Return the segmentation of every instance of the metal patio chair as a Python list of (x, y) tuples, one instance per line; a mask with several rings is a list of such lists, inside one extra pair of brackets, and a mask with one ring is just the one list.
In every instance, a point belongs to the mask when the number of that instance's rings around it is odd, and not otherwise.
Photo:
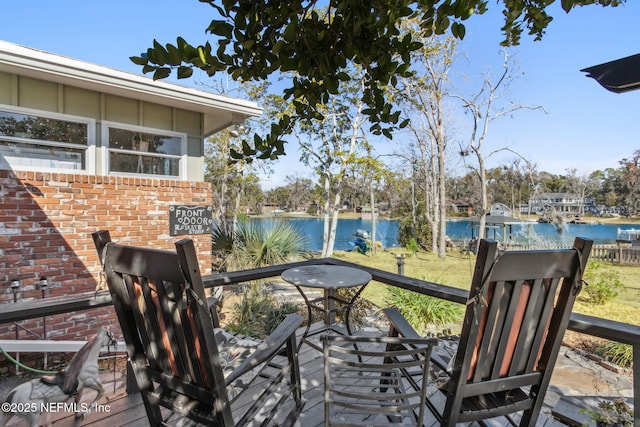
[(429, 362), (432, 347), (437, 343), (436, 339), (373, 337), (359, 336), (321, 335), (324, 355), (324, 384), (325, 426), (368, 426), (389, 425), (422, 426), (426, 408), (425, 396), (429, 375)]
[[(575, 299), (582, 286), (582, 276), (593, 242), (586, 239), (576, 238), (573, 249), (510, 251), (498, 254), (498, 243), (481, 239), (462, 328), (452, 365), (437, 356), (438, 350), (434, 350), (432, 365), (440, 368), (440, 374), (446, 374), (446, 380), (441, 386), (445, 399), (439, 399), (437, 394), (429, 398), (428, 404), (443, 426), (450, 426), (460, 422), (479, 421), (505, 415), (512, 425), (534, 426), (539, 415)], [(415, 338), (419, 336), (395, 307), (384, 310), (391, 324), (390, 335)]]

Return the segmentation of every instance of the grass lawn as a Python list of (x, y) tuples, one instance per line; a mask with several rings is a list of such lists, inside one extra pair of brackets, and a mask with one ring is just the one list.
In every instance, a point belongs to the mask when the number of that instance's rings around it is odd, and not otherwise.
[[(405, 275), (416, 278), (460, 288), (469, 289), (475, 259), (473, 255), (457, 253), (449, 253), (445, 259), (439, 259), (436, 254), (420, 252), (415, 256), (405, 256)], [(640, 284), (637, 279), (640, 275), (640, 267), (634, 266), (620, 266), (612, 264), (607, 264), (607, 268), (617, 272), (621, 281), (625, 287), (624, 291), (613, 300), (603, 305), (596, 305), (587, 303), (584, 298), (579, 297), (573, 311), (631, 324), (640, 325), (640, 318), (637, 313), (640, 308)], [(396, 254), (389, 252), (379, 252), (375, 257), (352, 252), (335, 251), (334, 257), (343, 260), (392, 272), (397, 272)], [(386, 285), (374, 282), (365, 289), (363, 296), (379, 307), (386, 307)]]

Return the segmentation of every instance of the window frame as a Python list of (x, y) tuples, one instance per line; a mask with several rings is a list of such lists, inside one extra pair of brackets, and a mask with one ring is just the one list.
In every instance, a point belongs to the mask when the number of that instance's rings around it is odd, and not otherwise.
[(12, 105), (0, 104), (0, 111), (17, 114), (21, 114), (77, 123), (85, 124), (87, 127), (87, 142), (86, 146), (74, 143), (69, 143), (21, 137), (0, 135), (0, 144), (4, 145), (4, 142), (10, 142), (23, 143), (36, 146), (39, 145), (62, 148), (68, 148), (82, 150), (84, 147), (85, 157), (85, 164), (83, 169), (41, 167), (37, 166), (14, 165), (4, 159), (11, 169), (28, 171), (45, 172), (56, 172), (86, 174), (96, 174), (96, 120), (86, 117), (55, 112), (21, 107)]
[[(104, 175), (114, 176), (140, 177), (162, 179), (183, 180), (187, 180), (187, 161), (188, 137), (187, 133), (155, 128), (127, 124), (111, 121), (102, 121), (101, 131), (102, 145), (102, 169)], [(136, 154), (140, 156), (140, 152), (133, 150), (111, 148), (109, 140), (109, 128), (116, 128), (122, 130), (152, 134), (163, 136), (180, 138), (180, 155), (161, 154), (145, 152), (144, 156), (171, 159), (178, 159), (179, 176), (140, 173), (134, 172), (122, 172), (110, 170), (110, 153)]]

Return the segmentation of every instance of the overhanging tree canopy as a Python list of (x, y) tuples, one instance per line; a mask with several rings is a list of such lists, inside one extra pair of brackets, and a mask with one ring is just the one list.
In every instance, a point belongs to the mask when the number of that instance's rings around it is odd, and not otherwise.
[[(355, 63), (365, 71), (365, 90), (362, 97), (373, 133), (391, 137), (393, 128), (405, 126), (384, 91), (385, 86), (396, 85), (398, 77), (406, 76), (411, 72), (410, 53), (422, 45), (398, 29), (401, 21), (410, 17), (419, 17), (424, 35), (443, 34), (449, 29), (454, 37), (463, 38), (465, 33), (464, 21), (474, 14), (482, 14), (487, 10), (488, 0), (330, 0), (319, 2), (315, 0), (199, 0), (210, 5), (218, 12), (206, 31), (217, 38), (216, 43), (193, 45), (179, 36), (176, 44), (161, 45), (156, 40), (144, 55), (131, 57), (133, 62), (143, 66), (143, 73), (153, 73), (153, 79), (167, 78), (174, 70), (179, 78), (190, 78), (194, 68), (205, 71), (210, 76), (223, 71), (241, 81), (266, 80), (275, 73), (293, 72), (294, 76), (283, 94), (295, 105), (295, 115), (285, 115), (272, 125), (269, 134), (263, 137), (255, 135), (252, 145), (245, 141), (241, 152), (232, 152), (233, 157), (275, 158), (284, 153), (283, 135), (289, 133), (296, 121), (322, 118), (319, 106), (326, 103), (331, 95), (336, 94), (342, 82), (350, 80), (350, 69)], [(525, 28), (536, 39), (540, 39), (552, 18), (546, 11), (555, 0), (495, 0), (503, 8), (505, 45), (517, 45)], [(568, 13), (573, 7), (589, 5), (616, 6), (627, 0), (561, 0), (562, 8)]]

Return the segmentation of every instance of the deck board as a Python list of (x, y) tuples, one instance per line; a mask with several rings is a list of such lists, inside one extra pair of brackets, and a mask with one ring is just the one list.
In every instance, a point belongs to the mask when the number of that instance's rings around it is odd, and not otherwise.
[[(107, 398), (103, 398), (100, 404), (109, 405), (109, 412), (93, 412), (83, 419), (75, 419), (73, 414), (60, 414), (56, 419), (52, 419), (52, 424), (56, 427), (79, 426), (103, 427), (126, 426), (149, 426), (140, 394), (127, 394), (122, 386), (114, 392), (112, 388), (107, 388)], [(324, 407), (323, 360), (322, 353), (303, 343), (299, 355), (302, 384), (303, 397), (306, 403), (302, 413), (296, 423), (298, 427), (324, 426)], [(537, 423), (539, 427), (554, 427), (564, 425), (552, 418), (548, 411), (543, 411)], [(235, 414), (241, 414), (248, 402), (239, 400), (232, 405)], [(370, 328), (364, 331), (358, 331), (358, 334), (383, 336), (387, 333)], [(425, 426), (437, 426), (436, 418), (428, 412)], [(443, 396), (434, 387), (427, 392), (434, 398), (443, 400)], [(15, 416), (8, 425), (22, 425), (25, 423)], [(259, 388), (260, 378), (252, 387)], [(501, 422), (487, 424), (501, 426)], [(44, 415), (40, 422), (44, 422)], [(287, 410), (286, 404), (283, 412)], [(303, 334), (301, 329), (298, 334)], [(122, 385), (123, 381), (118, 384)]]

